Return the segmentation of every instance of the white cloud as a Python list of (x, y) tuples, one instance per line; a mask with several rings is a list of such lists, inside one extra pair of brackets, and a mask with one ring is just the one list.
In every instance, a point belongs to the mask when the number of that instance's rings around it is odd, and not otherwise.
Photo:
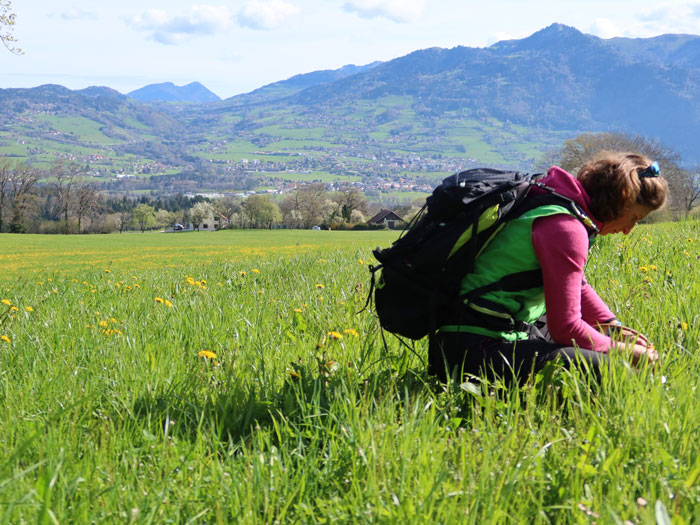
[(412, 22), (418, 20), (423, 13), (426, 2), (425, 0), (351, 0), (343, 4), (343, 9), (349, 12), (353, 12), (364, 18), (371, 18), (384, 17), (398, 23)]
[(60, 17), (64, 20), (78, 20), (82, 19), (95, 20), (98, 18), (95, 13), (83, 11), (73, 7), (64, 11), (60, 13)]
[(132, 26), (138, 29), (150, 32), (153, 39), (164, 44), (175, 44), (183, 42), (193, 36), (210, 35), (227, 30), (232, 26), (233, 15), (226, 6), (199, 5), (191, 6), (189, 13), (174, 15), (162, 10), (150, 9), (141, 14), (134, 17), (127, 21)]
[(239, 12), (237, 18), (239, 24), (244, 27), (266, 30), (273, 29), (282, 25), (290, 17), (299, 14), (299, 8), (282, 0), (251, 0)]
[(643, 37), (671, 33), (681, 33), (698, 34), (698, 28), (700, 25), (700, 2), (676, 2), (660, 4), (651, 9), (641, 10), (636, 17), (638, 21), (638, 25), (627, 32), (629, 36)]
[(601, 38), (606, 39), (621, 36), (623, 35), (623, 31), (612, 21), (606, 18), (599, 18), (594, 20), (592, 24), (588, 28), (585, 32), (592, 34)]

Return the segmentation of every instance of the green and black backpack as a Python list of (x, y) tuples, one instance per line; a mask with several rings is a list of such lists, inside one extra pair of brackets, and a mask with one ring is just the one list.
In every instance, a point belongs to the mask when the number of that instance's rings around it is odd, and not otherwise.
[[(370, 302), (373, 292), (376, 311), (382, 328), (397, 335), (416, 340), (435, 332), (450, 310), (463, 306), (465, 299), (472, 300), (477, 297), (459, 297), (460, 282), (474, 267), (474, 262), (488, 242), (511, 220), (536, 207), (553, 203), (565, 206), (585, 225), (592, 236), (597, 232), (596, 227), (574, 201), (555, 192), (537, 180), (542, 174), (529, 174), (484, 168), (479, 168), (462, 172), (444, 179), (427, 199), (424, 206), (390, 247), (372, 251), (379, 264), (371, 267)], [(527, 284), (516, 278), (493, 284), (488, 290), (475, 291), (482, 294), (495, 289), (518, 291), (534, 286), (531, 278)], [(537, 195), (529, 195), (534, 185), (547, 190)], [(541, 271), (538, 276), (541, 287)]]

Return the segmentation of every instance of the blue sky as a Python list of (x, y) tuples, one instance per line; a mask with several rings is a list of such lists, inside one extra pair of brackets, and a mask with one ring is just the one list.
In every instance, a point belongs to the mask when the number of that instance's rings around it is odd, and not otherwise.
[(615, 36), (648, 37), (666, 33), (700, 33), (700, 1), (598, 0), (253, 0), (228, 1), (204, 0), (199, 3), (183, 0), (124, 0), (112, 1), (78, 0), (11, 0), (16, 17), (15, 35), (25, 55), (15, 56), (0, 47), (0, 88), (31, 87), (51, 82), (75, 89), (96, 85), (108, 86), (125, 93), (152, 83), (171, 81), (180, 86), (198, 80), (223, 99), (300, 73), (387, 60), (427, 47), (487, 46), (501, 39), (522, 38), (557, 21), (606, 39)]

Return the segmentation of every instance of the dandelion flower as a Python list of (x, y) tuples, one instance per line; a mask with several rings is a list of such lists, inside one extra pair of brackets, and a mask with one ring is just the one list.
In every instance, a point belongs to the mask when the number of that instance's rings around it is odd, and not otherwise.
[(343, 335), (340, 333), (336, 331), (331, 331), (327, 334), (331, 339), (335, 339), (339, 340), (343, 338)]
[(317, 283), (316, 285), (315, 283), (315, 287), (319, 289), (322, 289), (326, 287), (323, 284), (319, 283)]
[(197, 355), (200, 357), (204, 357), (210, 359), (216, 359), (217, 355), (213, 352), (208, 350), (200, 350)]
[(1, 340), (7, 343), (11, 343), (11, 339), (7, 336), (6, 335), (2, 335), (1, 337), (0, 335), (0, 340)]
[(15, 312), (19, 310), (20, 309), (15, 306), (12, 306), (10, 309), (10, 311)]
[(294, 370), (290, 370), (289, 373), (289, 374), (293, 379), (298, 380), (302, 377), (301, 376), (299, 373)]
[(238, 272), (240, 276), (245, 277), (246, 273), (245, 271), (240, 271)]
[(300, 308), (294, 308), (293, 311), (297, 313), (301, 313), (304, 311)]
[(173, 303), (169, 300), (165, 300), (164, 303), (167, 307), (171, 308), (173, 307)]
[(688, 328), (688, 324), (685, 322), (681, 322), (681, 329), (683, 330), (687, 330)]
[(159, 303), (163, 303), (164, 301), (163, 299), (159, 297), (156, 297), (154, 298), (155, 302)]
[(643, 273), (648, 273), (649, 270), (647, 266), (642, 266), (638, 269)]
[(34, 312), (34, 311), (33, 307), (29, 306), (26, 306), (25, 309), (26, 311), (32, 313), (30, 312)]
[(257, 269), (252, 269), (252, 273), (260, 274), (259, 273), (261, 272)]
[(12, 302), (6, 299), (2, 299), (0, 302), (5, 305), (10, 306), (11, 306)]
[(657, 266), (652, 264), (648, 267), (653, 271), (659, 270)]
[(101, 327), (106, 328), (109, 326), (109, 323), (106, 321), (101, 321), (97, 324)]
[(107, 269), (106, 270), (105, 268), (104, 273), (111, 273), (111, 270)]
[(358, 332), (354, 329), (345, 329), (344, 332), (345, 334), (350, 335), (354, 337), (359, 337), (359, 336)]

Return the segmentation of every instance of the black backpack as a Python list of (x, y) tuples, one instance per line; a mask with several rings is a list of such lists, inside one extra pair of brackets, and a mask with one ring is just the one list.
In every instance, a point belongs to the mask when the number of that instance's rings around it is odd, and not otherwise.
[[(371, 274), (370, 299), (373, 290), (376, 310), (382, 328), (392, 333), (412, 339), (419, 339), (436, 331), (443, 323), (449, 313), (464, 306), (465, 297), (459, 297), (460, 284), (465, 275), (473, 270), (475, 261), (481, 251), (509, 220), (543, 204), (556, 203), (565, 206), (586, 225), (591, 236), (597, 232), (595, 225), (572, 200), (558, 194), (536, 180), (541, 176), (482, 168), (462, 172), (444, 179), (427, 199), (424, 206), (391, 247), (384, 249), (377, 248), (372, 252), (380, 264), (370, 267)], [(485, 288), (470, 293), (469, 301), (494, 288), (517, 292), (543, 283), (540, 270), (534, 275), (516, 275)], [(544, 194), (528, 197), (529, 191), (535, 185), (549, 191)]]

